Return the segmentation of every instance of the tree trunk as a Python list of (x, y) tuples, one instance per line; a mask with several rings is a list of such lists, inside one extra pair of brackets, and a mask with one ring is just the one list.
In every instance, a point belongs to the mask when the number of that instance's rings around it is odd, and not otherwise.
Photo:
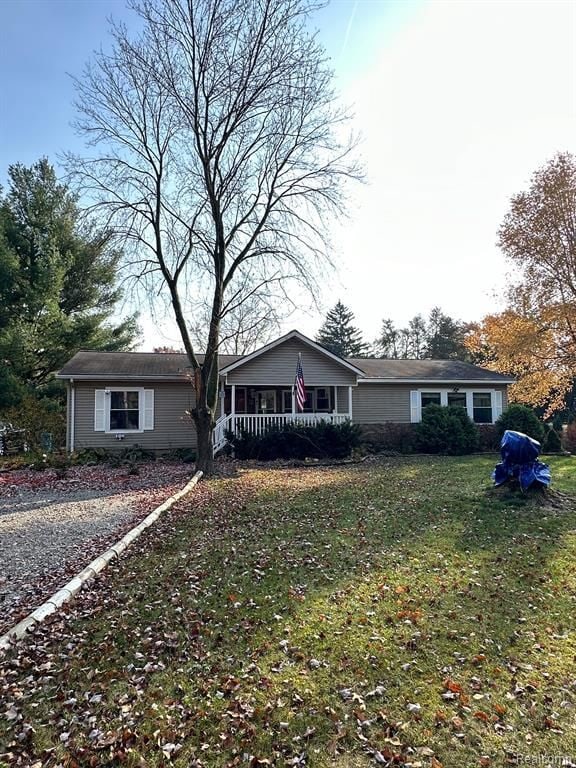
[(197, 409), (193, 415), (197, 436), (197, 451), (195, 467), (196, 471), (202, 471), (205, 476), (211, 475), (213, 471), (213, 448), (212, 439), (213, 419), (211, 413), (206, 409)]

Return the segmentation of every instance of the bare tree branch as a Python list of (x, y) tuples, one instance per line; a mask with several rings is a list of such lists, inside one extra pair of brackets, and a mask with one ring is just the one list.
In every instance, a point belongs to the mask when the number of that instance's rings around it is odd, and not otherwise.
[[(320, 265), (329, 263), (326, 221), (344, 212), (344, 185), (361, 177), (353, 157), (354, 141), (343, 137), (349, 117), (339, 106), (331, 85), (332, 75), (320, 44), (308, 31), (308, 19), (318, 6), (305, 0), (134, 0), (131, 6), (140, 19), (143, 31), (134, 37), (123, 24), (112, 25), (112, 53), (98, 53), (77, 82), (78, 129), (92, 152), (86, 158), (69, 158), (69, 167), (84, 191), (129, 246), (126, 266), (149, 292), (167, 296), (193, 371), (197, 402), (192, 412), (198, 436), (198, 466), (205, 470), (211, 468), (211, 436), (218, 395), (218, 351), (224, 348), (247, 349), (276, 331), (278, 296), (290, 299), (290, 285), (304, 287), (314, 295)], [(201, 339), (205, 346), (202, 361), (195, 355)], [(198, 317), (206, 328), (200, 334)]]

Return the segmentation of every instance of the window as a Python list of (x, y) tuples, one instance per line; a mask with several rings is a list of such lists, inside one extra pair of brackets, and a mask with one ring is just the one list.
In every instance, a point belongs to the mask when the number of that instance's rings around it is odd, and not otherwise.
[(235, 413), (247, 413), (247, 408), (246, 387), (236, 387), (235, 392)]
[(263, 390), (257, 392), (258, 413), (275, 413), (276, 407), (276, 394), (275, 390)]
[(427, 406), (432, 404), (441, 405), (441, 392), (421, 392), (421, 407), (423, 408)]
[(316, 412), (330, 412), (330, 392), (329, 388), (316, 388)]
[(466, 410), (467, 406), (467, 397), (465, 392), (459, 392), (455, 393), (450, 391), (447, 396), (447, 402), (448, 406), (452, 406), (461, 407)]
[(292, 390), (282, 390), (282, 413), (292, 413)]
[(136, 430), (140, 429), (140, 395), (139, 391), (110, 391), (109, 426), (110, 431)]
[(483, 424), (492, 422), (492, 405), (491, 394), (490, 392), (484, 393), (479, 393), (475, 392), (473, 395), (473, 422)]
[(154, 389), (134, 388), (130, 390), (118, 387), (111, 387), (104, 389), (95, 389), (94, 394), (94, 431), (106, 432), (116, 434), (121, 434), (125, 432), (141, 432), (154, 429)]
[(415, 424), (421, 421), (423, 408), (431, 404), (435, 404), (443, 406), (454, 406), (464, 408), (470, 419), (479, 424), (493, 424), (502, 413), (503, 405), (503, 391), (494, 389), (486, 389), (482, 391), (474, 391), (470, 388), (452, 387), (436, 391), (424, 389), (412, 390), (410, 394), (410, 421)]

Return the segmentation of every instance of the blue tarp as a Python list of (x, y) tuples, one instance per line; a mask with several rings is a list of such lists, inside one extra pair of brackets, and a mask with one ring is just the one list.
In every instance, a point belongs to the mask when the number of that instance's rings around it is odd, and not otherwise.
[(541, 447), (539, 442), (520, 432), (508, 430), (503, 435), (500, 446), (502, 462), (497, 464), (492, 474), (495, 485), (499, 486), (511, 479), (517, 479), (523, 491), (525, 491), (535, 484), (541, 487), (550, 486), (551, 476), (549, 466), (537, 460)]

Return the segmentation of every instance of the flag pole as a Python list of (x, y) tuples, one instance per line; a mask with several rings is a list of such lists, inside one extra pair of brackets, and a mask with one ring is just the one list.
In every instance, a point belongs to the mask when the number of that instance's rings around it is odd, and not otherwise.
[[(293, 383), (292, 390), (292, 415), (293, 417), (296, 413), (296, 380), (295, 378)], [(301, 353), (298, 353), (298, 361), (300, 361), (301, 355)], [(298, 364), (297, 366), (297, 371), (298, 369)]]

